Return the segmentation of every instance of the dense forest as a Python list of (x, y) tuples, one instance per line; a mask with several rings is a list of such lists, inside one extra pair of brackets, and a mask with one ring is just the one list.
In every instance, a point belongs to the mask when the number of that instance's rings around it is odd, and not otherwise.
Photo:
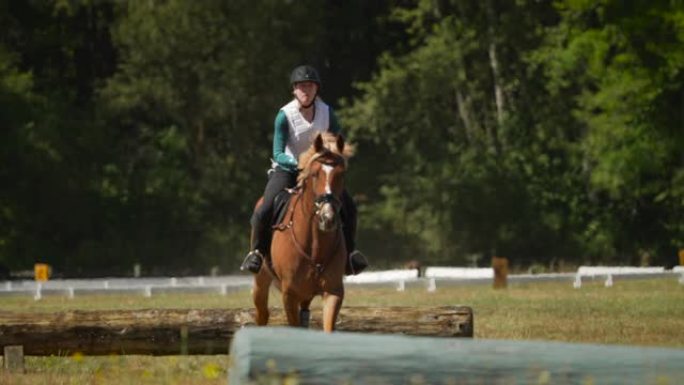
[(684, 243), (684, 1), (554, 0), (325, 0), (196, 1), (184, 0), (0, 0), (0, 264), (14, 270), (30, 269), (35, 262), (47, 262), (63, 276), (127, 275), (139, 263), (145, 274), (205, 273), (217, 265), (223, 273), (236, 271), (248, 247), (249, 219), (254, 202), (263, 190), (270, 161), (275, 112), (291, 98), (288, 80), (292, 68), (304, 62), (318, 67), (323, 79), (322, 97), (335, 108), (347, 138), (357, 144), (357, 155), (351, 160), (346, 184), (359, 205), (359, 245), (376, 268), (397, 266), (410, 259), (440, 265), (488, 264), (492, 255), (507, 256), (515, 266), (554, 269), (585, 263), (672, 265)]

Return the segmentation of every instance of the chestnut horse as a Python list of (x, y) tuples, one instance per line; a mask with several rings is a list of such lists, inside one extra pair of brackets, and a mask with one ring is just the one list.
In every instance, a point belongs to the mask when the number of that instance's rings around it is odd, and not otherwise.
[(256, 321), (258, 325), (267, 325), (269, 317), (268, 303), (269, 289), (272, 282), (281, 291), (283, 304), (289, 326), (309, 327), (309, 305), (315, 296), (323, 295), (323, 329), (328, 332), (334, 331), (336, 320), (344, 298), (343, 279), (347, 253), (340, 220), (341, 196), (344, 189), (344, 176), (348, 157), (351, 153), (350, 145), (346, 148), (342, 136), (326, 133), (317, 135), (310, 149), (299, 157), (300, 172), (296, 193), (290, 199), (284, 220), (274, 231), (271, 244), (270, 263), (264, 263), (255, 277), (253, 296), (256, 309)]

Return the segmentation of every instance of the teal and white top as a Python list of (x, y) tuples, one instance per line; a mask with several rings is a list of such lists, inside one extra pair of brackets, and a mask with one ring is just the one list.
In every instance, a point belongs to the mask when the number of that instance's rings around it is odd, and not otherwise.
[(308, 123), (299, 110), (299, 102), (295, 99), (284, 106), (280, 109), (275, 119), (275, 130), (273, 144), (273, 160), (272, 167), (278, 166), (290, 172), (297, 173), (298, 157), (309, 148), (313, 140), (318, 133), (326, 132), (339, 133), (340, 129), (339, 123), (333, 109), (317, 97), (314, 103), (315, 112), (313, 121)]

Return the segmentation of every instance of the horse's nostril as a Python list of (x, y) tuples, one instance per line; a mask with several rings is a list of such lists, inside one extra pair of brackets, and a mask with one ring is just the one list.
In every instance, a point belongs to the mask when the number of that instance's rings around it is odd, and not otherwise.
[(332, 223), (334, 219), (331, 215), (326, 214), (321, 217), (321, 222), (328, 224)]
[(319, 218), (319, 228), (323, 231), (329, 231), (334, 230), (336, 225), (336, 221), (335, 212), (328, 207), (323, 207), (320, 213)]
[(323, 215), (327, 220), (331, 220), (334, 216), (334, 210), (333, 210), (331, 205), (330, 204), (326, 204), (323, 208)]

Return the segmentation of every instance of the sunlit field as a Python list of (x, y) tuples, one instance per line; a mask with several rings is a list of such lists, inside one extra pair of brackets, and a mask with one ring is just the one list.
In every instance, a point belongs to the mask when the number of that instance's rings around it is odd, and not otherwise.
[[(680, 285), (675, 278), (643, 280), (614, 280), (614, 287), (606, 288), (601, 282), (585, 283), (581, 289), (573, 289), (571, 282), (515, 284), (504, 290), (493, 290), (490, 286), (474, 285), (439, 287), (432, 293), (416, 287), (399, 292), (392, 288), (365, 289), (349, 287), (344, 306), (412, 306), (423, 307), (453, 305), (466, 305), (473, 308), (475, 320), (475, 338), (527, 340), (538, 340), (673, 347), (684, 348), (684, 285)], [(26, 357), (26, 374), (0, 374), (0, 384), (225, 384), (229, 357), (225, 355), (209, 356), (182, 356), (162, 357), (128, 356), (88, 357), (77, 355), (66, 357)], [(181, 308), (229, 308), (252, 307), (249, 290), (221, 296), (216, 294), (196, 295), (160, 295), (147, 298), (140, 296), (86, 296), (70, 299), (63, 297), (45, 297), (38, 302), (29, 297), (0, 297), (0, 309), (6, 311), (49, 312), (70, 309), (95, 310), (106, 309)], [(277, 292), (272, 292), (271, 305), (279, 307), (280, 303)], [(321, 302), (314, 302), (314, 308), (319, 307)]]

